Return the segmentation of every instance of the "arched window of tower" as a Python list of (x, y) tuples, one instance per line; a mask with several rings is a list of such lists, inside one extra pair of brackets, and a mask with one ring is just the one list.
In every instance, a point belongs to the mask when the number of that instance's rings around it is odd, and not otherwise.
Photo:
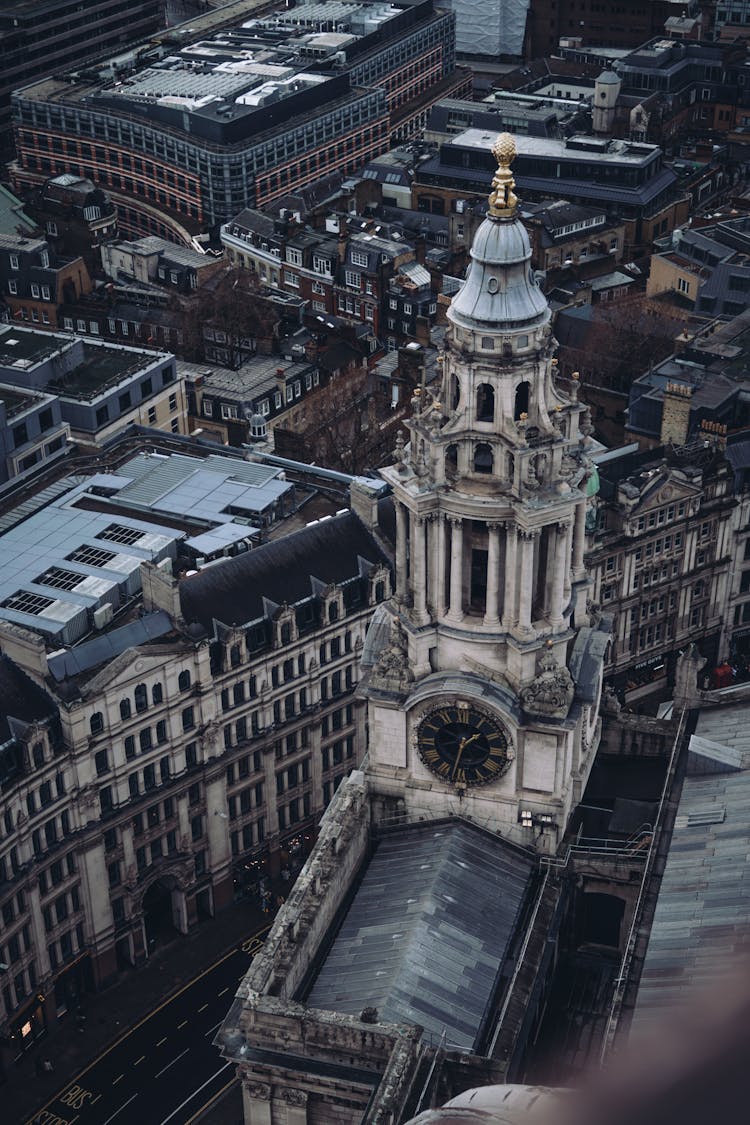
[(527, 381), (523, 381), (517, 386), (515, 394), (514, 415), (514, 420), (519, 421), (522, 414), (528, 414), (529, 408), (529, 392), (530, 386)]
[(458, 470), (458, 452), (456, 444), (451, 444), (446, 448), (445, 459), (445, 469), (447, 477), (456, 477)]
[(458, 407), (460, 399), (460, 383), (456, 375), (454, 373), (451, 377), (451, 409), (455, 411)]
[(494, 422), (495, 399), (494, 392), (494, 388), (489, 384), (483, 383), (478, 386), (477, 391), (477, 409), (476, 413), (477, 421), (484, 422)]
[(507, 476), (508, 480), (512, 483), (514, 478), (515, 466), (515, 459), (513, 454), (509, 452), (507, 455)]
[(478, 473), (485, 473), (489, 474), (493, 472), (494, 463), (493, 452), (491, 445), (487, 443), (478, 443), (475, 448), (474, 459), (474, 471)]

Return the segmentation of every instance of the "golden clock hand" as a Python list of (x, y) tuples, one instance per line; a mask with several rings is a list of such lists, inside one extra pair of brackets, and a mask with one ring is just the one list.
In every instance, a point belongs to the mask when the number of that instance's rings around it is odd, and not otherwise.
[(453, 770), (451, 774), (451, 780), (453, 780), (459, 765), (464, 748), (467, 742), (467, 738), (463, 738), (460, 743), (458, 753), (455, 761)]

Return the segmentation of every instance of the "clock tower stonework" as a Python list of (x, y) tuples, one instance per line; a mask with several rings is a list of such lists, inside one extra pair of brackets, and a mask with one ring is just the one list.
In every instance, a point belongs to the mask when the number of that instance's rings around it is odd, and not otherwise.
[(364, 650), (362, 687), (368, 699), (369, 743), (367, 780), (377, 817), (412, 820), (461, 815), (516, 842), (554, 852), (585, 784), (598, 743), (602, 664), (609, 637), (607, 623), (593, 616), (584, 562), (586, 486), (592, 468), (587, 453), (591, 428), (588, 409), (578, 401), (576, 381), (563, 388), (556, 378), (550, 310), (531, 269), (529, 237), (518, 216), (511, 165), (515, 152), (513, 138), (503, 133), (492, 149), (497, 161), (487, 215), (475, 236), (466, 280), (450, 306), (440, 381), (415, 393), (407, 434), (398, 437), (394, 464), (381, 472), (393, 489), (396, 519), (396, 595), (374, 618)]

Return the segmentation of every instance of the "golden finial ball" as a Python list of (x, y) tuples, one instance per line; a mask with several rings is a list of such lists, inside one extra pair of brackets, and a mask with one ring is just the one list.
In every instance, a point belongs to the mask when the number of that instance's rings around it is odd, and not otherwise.
[(495, 157), (499, 165), (507, 167), (511, 164), (516, 155), (516, 145), (513, 137), (509, 132), (504, 132), (498, 136), (492, 150)]

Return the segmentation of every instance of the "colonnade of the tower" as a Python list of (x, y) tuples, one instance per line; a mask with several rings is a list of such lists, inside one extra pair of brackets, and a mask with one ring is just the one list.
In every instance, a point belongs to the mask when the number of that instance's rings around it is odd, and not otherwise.
[(571, 517), (532, 527), (523, 527), (511, 516), (483, 520), (471, 519), (452, 511), (413, 512), (399, 499), (396, 503), (396, 552), (397, 598), (411, 608), (411, 616), (417, 626), (432, 620), (455, 624), (470, 620), (472, 626), (529, 637), (541, 621), (554, 630), (564, 626), (571, 593), (571, 581), (582, 578), (585, 537), (585, 502), (579, 501), (573, 508)]

